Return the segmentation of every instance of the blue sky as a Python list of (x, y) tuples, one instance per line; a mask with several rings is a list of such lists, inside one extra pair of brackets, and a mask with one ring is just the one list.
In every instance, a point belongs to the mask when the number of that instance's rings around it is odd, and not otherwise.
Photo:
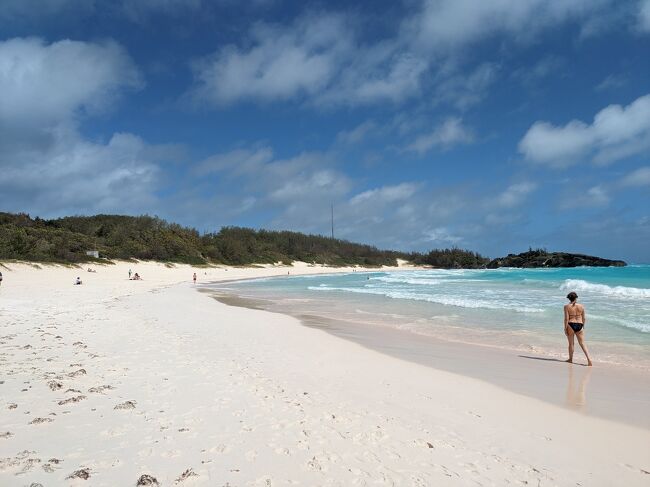
[(0, 7), (0, 209), (46, 217), (99, 213), (152, 214), (209, 232), (229, 224), (328, 234), (330, 203), (335, 204), (336, 236), (388, 248), (421, 250), (456, 245), (496, 256), (536, 246), (650, 263), (650, 1), (572, 0), (414, 0), (358, 2), (309, 2), (209, 0), (5, 0)]

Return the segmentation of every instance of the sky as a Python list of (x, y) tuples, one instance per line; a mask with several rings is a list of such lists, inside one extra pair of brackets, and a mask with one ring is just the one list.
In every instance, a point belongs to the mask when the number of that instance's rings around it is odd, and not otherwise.
[(0, 211), (24, 212), (45, 218), (103, 213), (155, 215), (208, 233), (229, 225), (330, 234), (330, 205), (334, 206), (335, 236), (384, 248), (421, 251), (458, 245), (494, 257), (538, 247), (556, 251), (582, 252), (639, 263), (650, 261), (650, 0), (400, 0), (291, 2), (278, 0), (4, 0), (0, 4)]

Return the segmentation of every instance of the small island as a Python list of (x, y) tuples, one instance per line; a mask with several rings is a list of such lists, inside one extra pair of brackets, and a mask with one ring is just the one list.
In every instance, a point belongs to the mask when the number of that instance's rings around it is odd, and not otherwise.
[(534, 250), (530, 249), (529, 251), (517, 254), (509, 254), (505, 257), (497, 258), (492, 260), (487, 264), (487, 268), (493, 269), (503, 267), (532, 268), (561, 268), (585, 266), (594, 267), (623, 267), (627, 265), (623, 260), (611, 260), (583, 254), (576, 254), (561, 252), (549, 252), (544, 249), (540, 249)]

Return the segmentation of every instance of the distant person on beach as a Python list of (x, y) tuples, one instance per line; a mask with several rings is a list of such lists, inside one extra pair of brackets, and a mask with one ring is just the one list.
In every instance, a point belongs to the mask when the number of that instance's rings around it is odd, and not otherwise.
[(585, 313), (585, 309), (583, 305), (577, 303), (578, 295), (572, 291), (567, 296), (570, 302), (564, 306), (564, 330), (568, 340), (569, 356), (567, 362), (572, 363), (574, 350), (574, 338), (577, 338), (578, 342), (586, 357), (589, 366), (593, 365), (589, 355), (588, 350), (584, 342), (584, 329), (586, 321)]
[(132, 270), (130, 269), (128, 270), (129, 280), (131, 280), (132, 272)]
[(132, 280), (141, 280), (141, 278), (137, 272), (136, 272), (133, 277)]
[(193, 283), (196, 284), (197, 277), (196, 273), (193, 273)]
[(82, 283), (82, 279), (81, 281), (80, 277), (77, 277), (75, 283), (73, 284), (77, 285), (81, 285)]
[(0, 272), (0, 286), (1, 284), (3, 279), (2, 274), (2, 272)]

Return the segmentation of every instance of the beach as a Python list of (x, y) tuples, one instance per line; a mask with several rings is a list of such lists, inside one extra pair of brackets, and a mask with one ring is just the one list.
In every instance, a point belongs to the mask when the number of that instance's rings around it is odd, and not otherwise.
[[(519, 358), (523, 373), (530, 374), (524, 388), (511, 385), (525, 375), (500, 383), (458, 366), (467, 348), (452, 351), (444, 367), (414, 358), (413, 347), (390, 338), (377, 341), (377, 334), (346, 331), (325, 323), (216, 300), (202, 285), (212, 282), (249, 278), (353, 271), (349, 268), (327, 268), (307, 265), (231, 268), (122, 262), (114, 265), (89, 265), (82, 268), (5, 263), (0, 300), (0, 485), (214, 485), (218, 486), (351, 485), (536, 485), (634, 486), (650, 484), (650, 431), (640, 403), (634, 421), (625, 421), (615, 415), (592, 414), (584, 404), (584, 388), (597, 384), (603, 410), (622, 410), (628, 390), (647, 384), (647, 374), (637, 382), (607, 378), (595, 366), (585, 386), (586, 367)], [(480, 369), (503, 377), (499, 370), (517, 363), (514, 359), (495, 364), (495, 355), (481, 353), (474, 358)], [(566, 396), (554, 402), (545, 391), (556, 381)], [(128, 281), (128, 269), (141, 274), (143, 281)], [(198, 286), (192, 283), (192, 273), (197, 272)], [(78, 275), (84, 285), (72, 285)], [(567, 371), (574, 374), (567, 388)]]

